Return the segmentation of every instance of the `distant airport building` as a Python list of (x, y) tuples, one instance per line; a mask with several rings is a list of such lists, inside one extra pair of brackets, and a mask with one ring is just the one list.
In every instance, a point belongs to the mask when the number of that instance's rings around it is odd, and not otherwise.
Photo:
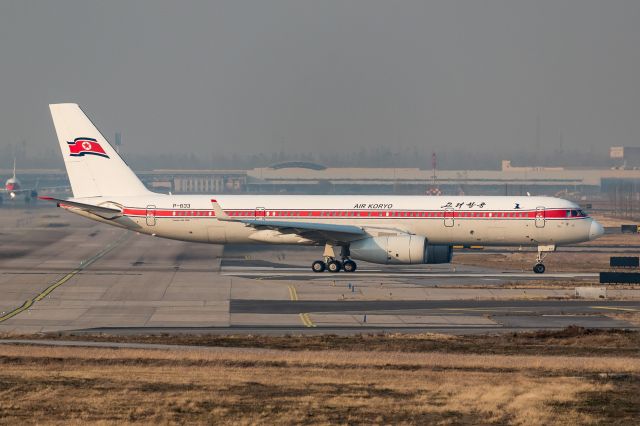
[(161, 192), (182, 193), (240, 193), (246, 191), (246, 187), (247, 175), (245, 171), (229, 170), (153, 170), (138, 173), (147, 186), (153, 189)]
[[(330, 168), (312, 163), (281, 165), (247, 170), (247, 191), (258, 193), (311, 193), (315, 194), (330, 193), (343, 194), (364, 193), (424, 194), (433, 187), (433, 170), (413, 168)], [(604, 179), (640, 179), (640, 171), (634, 170), (602, 169), (567, 169), (560, 167), (520, 167), (512, 165), (509, 160), (504, 160), (500, 170), (437, 170), (436, 175), (436, 185), (443, 194), (477, 194), (514, 195), (530, 193), (552, 195), (569, 192), (592, 193), (599, 193)]]
[[(614, 167), (607, 169), (567, 169), (560, 167), (520, 167), (505, 159), (500, 170), (437, 170), (434, 181), (432, 169), (406, 168), (334, 168), (311, 162), (289, 162), (248, 170), (175, 170), (163, 169), (136, 172), (150, 189), (160, 192), (213, 194), (218, 193), (330, 194), (434, 194), (434, 187), (438, 193), (449, 194), (526, 195), (527, 192), (538, 195), (556, 195), (571, 198), (615, 192), (621, 194), (637, 194), (640, 189), (640, 168)], [(61, 170), (22, 170), (21, 175), (26, 182), (40, 182), (40, 186), (55, 186), (68, 185), (66, 173)], [(11, 170), (0, 170), (0, 176), (10, 176)], [(625, 146), (624, 157), (632, 156)]]
[(613, 166), (617, 168), (623, 168), (621, 169), (631, 168), (635, 169), (640, 167), (640, 147), (631, 147), (618, 146), (610, 148), (610, 158), (613, 162)]

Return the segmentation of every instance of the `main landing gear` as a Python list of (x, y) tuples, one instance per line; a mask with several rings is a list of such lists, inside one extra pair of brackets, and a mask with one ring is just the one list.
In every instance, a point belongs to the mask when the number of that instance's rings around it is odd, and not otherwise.
[(348, 246), (341, 246), (341, 261), (337, 260), (332, 246), (327, 243), (323, 255), (323, 260), (317, 260), (312, 263), (312, 271), (318, 273), (328, 270), (329, 272), (336, 273), (342, 270), (345, 272), (355, 272), (358, 264), (349, 258), (349, 250)]
[(545, 272), (546, 269), (543, 263), (545, 257), (551, 252), (555, 251), (556, 248), (555, 245), (544, 245), (542, 246), (538, 246), (538, 252), (536, 260), (536, 263), (533, 268), (533, 272), (537, 274), (541, 274)]

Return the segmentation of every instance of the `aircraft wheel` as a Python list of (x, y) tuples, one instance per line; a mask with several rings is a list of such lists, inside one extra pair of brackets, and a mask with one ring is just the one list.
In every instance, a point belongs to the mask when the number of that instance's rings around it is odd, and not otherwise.
[(347, 260), (343, 262), (343, 268), (345, 272), (355, 272), (357, 268), (357, 264), (353, 261), (351, 260)]
[(538, 264), (536, 264), (533, 268), (533, 272), (537, 274), (541, 274), (544, 273), (546, 268), (545, 268), (544, 264), (540, 263)]
[(332, 260), (327, 263), (327, 268), (329, 272), (335, 273), (339, 272), (342, 268), (342, 263), (336, 260)]
[(319, 273), (324, 272), (326, 268), (326, 264), (322, 261), (318, 260), (312, 263), (312, 268), (313, 272)]

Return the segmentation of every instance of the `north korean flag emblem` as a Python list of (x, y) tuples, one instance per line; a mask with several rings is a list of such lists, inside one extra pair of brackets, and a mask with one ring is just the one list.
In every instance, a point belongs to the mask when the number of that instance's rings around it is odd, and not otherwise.
[(95, 139), (83, 137), (77, 138), (72, 142), (67, 142), (70, 150), (70, 156), (76, 157), (80, 157), (86, 155), (94, 155), (106, 158), (110, 158), (109, 157), (99, 143)]

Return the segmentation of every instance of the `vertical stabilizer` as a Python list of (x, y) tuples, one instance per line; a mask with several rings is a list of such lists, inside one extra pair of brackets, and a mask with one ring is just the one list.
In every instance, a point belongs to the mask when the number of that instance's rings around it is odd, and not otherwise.
[(116, 151), (107, 141), (77, 104), (50, 104), (50, 110), (74, 197), (79, 198), (101, 196), (133, 196), (150, 193), (138, 178), (122, 159)]

